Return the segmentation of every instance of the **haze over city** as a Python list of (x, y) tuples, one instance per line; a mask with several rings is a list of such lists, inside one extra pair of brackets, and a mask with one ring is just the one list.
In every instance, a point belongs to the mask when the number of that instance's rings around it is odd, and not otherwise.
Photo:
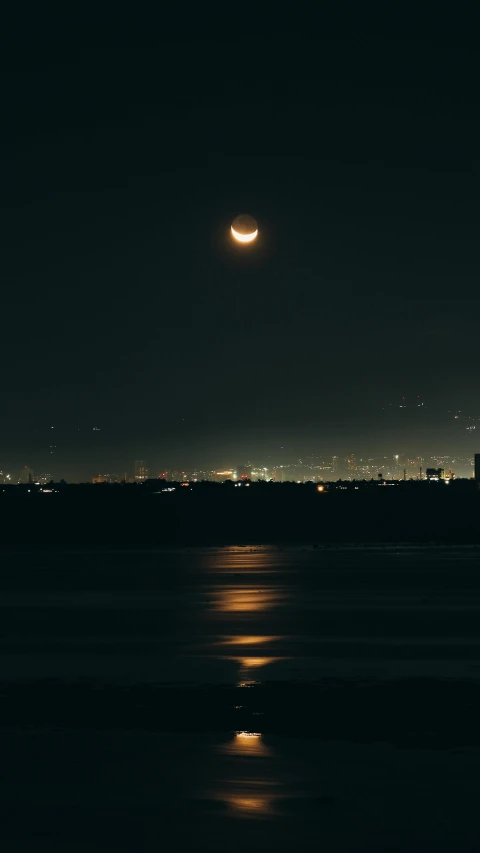
[(353, 412), (345, 418), (334, 435), (319, 423), (318, 438), (311, 437), (306, 427), (269, 433), (260, 429), (249, 431), (245, 429), (243, 435), (234, 440), (223, 432), (216, 438), (207, 436), (200, 447), (190, 445), (186, 426), (182, 432), (183, 439), (137, 441), (134, 447), (120, 444), (115, 427), (86, 425), (72, 429), (62, 424), (44, 426), (23, 434), (21, 447), (16, 436), (17, 450), (4, 444), (0, 467), (0, 480), (7, 473), (16, 479), (25, 468), (39, 474), (48, 472), (54, 479), (66, 479), (73, 482), (86, 481), (102, 472), (133, 476), (135, 459), (145, 459), (151, 477), (161, 476), (164, 471), (191, 472), (209, 472), (236, 469), (249, 463), (254, 470), (298, 466), (299, 460), (315, 467), (333, 466), (334, 472), (346, 476), (349, 458), (354, 456), (359, 467), (380, 465), (403, 472), (406, 467), (409, 476), (416, 474), (423, 460), (441, 459), (451, 465), (457, 476), (471, 476), (474, 456), (480, 442), (480, 418), (462, 409), (434, 410), (414, 401), (412, 408), (404, 400), (400, 403), (380, 407), (369, 417), (361, 419)]

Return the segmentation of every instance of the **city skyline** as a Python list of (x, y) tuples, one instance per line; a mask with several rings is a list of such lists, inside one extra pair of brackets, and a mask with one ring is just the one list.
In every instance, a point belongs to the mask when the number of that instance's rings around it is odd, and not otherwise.
[[(201, 468), (229, 468), (240, 459), (258, 459), (271, 466), (273, 458), (279, 466), (300, 457), (316, 455), (345, 457), (354, 452), (359, 457), (394, 457), (397, 452), (407, 457), (448, 455), (452, 458), (473, 458), (477, 445), (477, 428), (480, 437), (480, 419), (475, 408), (460, 405), (433, 406), (427, 396), (392, 396), (393, 402), (383, 405), (376, 401), (369, 413), (360, 415), (353, 409), (337, 426), (336, 435), (330, 435), (319, 421), (317, 435), (311, 437), (312, 429), (305, 425), (295, 430), (280, 430), (281, 425), (277, 425), (278, 432), (263, 434), (261, 429), (245, 430), (242, 439), (235, 440), (224, 433), (217, 438), (214, 433), (201, 448), (193, 448), (186, 434), (181, 441), (169, 442), (165, 448), (157, 441), (137, 442), (135, 457), (139, 460), (148, 456), (151, 471), (159, 471), (167, 465), (179, 470)], [(37, 471), (51, 471), (57, 478), (64, 477), (73, 481), (87, 480), (101, 470), (126, 472), (133, 468), (131, 459), (116, 423), (110, 429), (97, 419), (93, 427), (84, 420), (81, 427), (55, 423), (38, 424), (29, 433), (26, 427), (22, 434), (22, 449), (14, 453), (5, 443), (0, 450), (0, 470), (17, 471), (26, 466)]]
[(20, 470), (0, 468), (0, 482), (9, 484), (34, 482), (44, 484), (52, 480), (66, 479), (72, 482), (142, 482), (148, 479), (187, 480), (212, 480), (221, 481), (228, 479), (276, 480), (280, 482), (293, 481), (352, 479), (363, 480), (376, 478), (380, 474), (388, 479), (423, 479), (427, 467), (440, 467), (452, 476), (463, 478), (473, 476), (476, 454), (464, 456), (460, 454), (408, 454), (402, 453), (374, 455), (351, 453), (346, 456), (318, 454), (300, 456), (283, 462), (271, 456), (261, 459), (246, 460), (239, 464), (209, 466), (201, 463), (195, 466), (149, 465), (148, 460), (137, 460), (118, 469), (102, 466), (93, 473), (86, 473), (82, 476), (69, 478), (66, 472), (58, 473), (24, 465)]

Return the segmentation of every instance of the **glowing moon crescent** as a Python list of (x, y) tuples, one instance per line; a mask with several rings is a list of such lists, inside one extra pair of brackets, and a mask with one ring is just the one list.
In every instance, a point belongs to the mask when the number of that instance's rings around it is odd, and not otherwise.
[(255, 240), (258, 234), (258, 228), (256, 220), (250, 214), (238, 214), (231, 224), (231, 234), (235, 240), (241, 243), (249, 243)]
[(234, 229), (233, 224), (231, 227), (231, 232), (234, 238), (238, 241), (244, 243), (248, 243), (252, 241), (257, 237), (258, 233), (258, 229), (249, 234), (241, 234)]

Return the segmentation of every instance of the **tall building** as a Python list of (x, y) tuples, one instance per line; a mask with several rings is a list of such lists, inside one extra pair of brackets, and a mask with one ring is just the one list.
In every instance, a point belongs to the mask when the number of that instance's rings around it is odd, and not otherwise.
[(18, 484), (33, 484), (33, 470), (29, 466), (25, 465), (21, 470), (18, 476)]
[(475, 480), (480, 483), (480, 453), (476, 453), (474, 459), (474, 472)]
[(391, 464), (391, 468), (392, 478), (398, 480), (402, 478), (404, 469), (403, 458), (400, 454), (395, 454)]
[(347, 479), (352, 480), (356, 478), (357, 474), (357, 468), (355, 454), (351, 454), (345, 458), (345, 462)]
[(252, 475), (252, 466), (250, 462), (248, 462), (237, 466), (237, 473), (238, 479), (251, 479)]
[(145, 481), (148, 477), (148, 469), (144, 460), (135, 460), (134, 476), (135, 482), (140, 482)]

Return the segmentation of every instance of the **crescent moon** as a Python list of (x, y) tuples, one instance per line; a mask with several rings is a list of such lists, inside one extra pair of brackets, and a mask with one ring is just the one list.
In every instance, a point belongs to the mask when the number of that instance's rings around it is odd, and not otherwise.
[(231, 231), (234, 238), (239, 242), (248, 243), (252, 241), (257, 237), (258, 233), (258, 228), (253, 232), (249, 234), (241, 234), (238, 232), (231, 225)]

